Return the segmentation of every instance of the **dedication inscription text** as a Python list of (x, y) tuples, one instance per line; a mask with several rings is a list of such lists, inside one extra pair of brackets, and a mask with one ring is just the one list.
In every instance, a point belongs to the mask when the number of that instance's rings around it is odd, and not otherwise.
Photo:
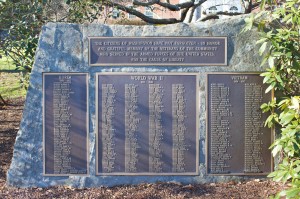
[(44, 175), (80, 175), (88, 174), (87, 159), (87, 120), (87, 94), (88, 90), (87, 86), (87, 74), (73, 73), (43, 73), (43, 84), (44, 106), (44, 119), (43, 123), (44, 127)]
[(97, 73), (97, 116), (98, 127), (97, 142), (97, 174), (102, 175), (197, 175), (198, 171), (198, 140), (197, 113), (198, 107), (197, 74), (166, 74), (112, 73)]
[(122, 65), (130, 64), (128, 65), (193, 65), (197, 66), (202, 65), (227, 65), (227, 37), (118, 37), (91, 37), (89, 40), (89, 63), (91, 66)]
[(266, 85), (263, 84), (263, 77), (260, 77), (259, 74), (235, 73), (231, 74), (222, 73), (208, 74), (207, 79), (207, 98), (208, 96), (207, 104), (208, 130), (207, 135), (208, 145), (207, 166), (209, 174), (237, 174), (241, 175), (256, 174), (269, 174), (272, 170), (272, 161), (270, 149), (268, 149), (271, 144), (271, 139), (272, 135), (270, 129), (264, 126), (267, 115), (262, 113), (260, 109), (260, 105), (271, 100), (273, 94), (269, 93), (265, 94)]

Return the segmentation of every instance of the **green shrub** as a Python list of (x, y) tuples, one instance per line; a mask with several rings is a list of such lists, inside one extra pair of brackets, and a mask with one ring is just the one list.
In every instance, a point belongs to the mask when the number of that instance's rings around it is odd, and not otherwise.
[(0, 20), (1, 28), (7, 31), (6, 36), (1, 41), (1, 46), (5, 56), (6, 56), (13, 60), (13, 62), (16, 66), (16, 69), (31, 71), (34, 59), (35, 51), (37, 46), (38, 36), (41, 27), (43, 23), (42, 19), (42, 9), (41, 4), (37, 2), (29, 3), (24, 3), (24, 1), (5, 1), (0, 4)]
[(279, 198), (284, 196), (287, 198), (300, 198), (300, 104), (300, 85), (299, 87), (300, 80), (300, 8), (298, 0), (288, 0), (280, 4), (270, 0), (267, 1), (263, 0), (261, 6), (268, 9), (260, 15), (252, 16), (246, 20), (247, 24), (245, 30), (251, 29), (253, 25), (256, 25), (261, 33), (261, 38), (257, 43), (261, 44), (260, 52), (264, 57), (262, 64), (268, 63), (269, 67), (266, 72), (261, 74), (264, 78), (264, 83), (269, 84), (266, 92), (270, 92), (273, 89), (280, 94), (270, 102), (261, 106), (263, 112), (269, 112), (270, 115), (265, 123), (265, 125), (271, 128), (277, 127), (280, 132), (277, 138), (271, 146), (273, 156), (277, 158), (279, 162), (274, 172), (269, 175), (273, 180), (278, 182), (289, 183), (290, 186), (276, 195), (275, 198)]

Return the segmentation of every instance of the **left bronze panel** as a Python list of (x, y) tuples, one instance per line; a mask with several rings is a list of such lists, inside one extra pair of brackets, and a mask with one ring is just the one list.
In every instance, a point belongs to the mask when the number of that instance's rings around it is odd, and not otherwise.
[(43, 153), (44, 175), (49, 176), (88, 175), (88, 73), (43, 73), (43, 144), (44, 148)]

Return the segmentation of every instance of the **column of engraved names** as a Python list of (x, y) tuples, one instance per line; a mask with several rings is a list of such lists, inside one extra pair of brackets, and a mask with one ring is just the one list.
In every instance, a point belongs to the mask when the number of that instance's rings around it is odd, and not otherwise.
[(149, 172), (162, 172), (162, 165), (163, 163), (161, 159), (162, 157), (162, 153), (161, 144), (163, 137), (162, 117), (162, 113), (163, 111), (164, 113), (162, 100), (163, 96), (163, 88), (161, 85), (157, 84), (149, 84)]
[(125, 172), (137, 172), (137, 167), (136, 165), (138, 161), (138, 155), (137, 151), (140, 146), (138, 145), (137, 136), (138, 125), (141, 119), (139, 118), (138, 105), (138, 86), (134, 84), (125, 84)]
[(70, 109), (69, 100), (72, 93), (70, 86), (72, 81), (71, 76), (59, 76), (59, 81), (53, 83), (53, 109), (54, 119), (53, 117), (54, 123), (54, 174), (64, 174), (68, 173), (72, 170), (71, 163), (71, 155), (70, 130), (71, 126), (70, 122), (70, 118), (72, 114), (70, 113)]
[(185, 92), (185, 88), (183, 84), (172, 84), (172, 134), (173, 146), (172, 150), (173, 164), (172, 171), (175, 172), (185, 172), (185, 160), (184, 153), (187, 149), (188, 151), (188, 147), (185, 143), (185, 134), (187, 129), (186, 128), (185, 121), (186, 115), (185, 111), (186, 105), (186, 101), (184, 96)]
[(245, 86), (245, 141), (244, 172), (251, 172), (256, 173), (260, 172), (259, 166), (264, 165), (263, 159), (261, 155), (263, 142), (260, 138), (262, 134), (261, 128), (263, 127), (262, 114), (260, 108), (261, 103), (262, 105), (262, 94), (263, 90), (261, 86), (254, 83), (246, 83)]
[(102, 166), (103, 172), (107, 172), (108, 173), (113, 171), (114, 169), (115, 160), (116, 156), (115, 148), (115, 129), (113, 123), (115, 116), (115, 97), (117, 92), (113, 84), (102, 84), (102, 116)]
[(231, 154), (228, 153), (228, 149), (231, 145), (230, 138), (228, 131), (230, 128), (229, 117), (232, 117), (232, 113), (230, 110), (230, 105), (231, 107), (229, 96), (230, 92), (230, 88), (221, 83), (214, 83), (210, 85), (211, 94), (210, 92), (211, 98), (211, 136), (210, 134), (211, 144), (210, 148), (211, 158), (210, 167), (212, 173), (228, 173), (229, 164), (226, 162), (232, 158)]

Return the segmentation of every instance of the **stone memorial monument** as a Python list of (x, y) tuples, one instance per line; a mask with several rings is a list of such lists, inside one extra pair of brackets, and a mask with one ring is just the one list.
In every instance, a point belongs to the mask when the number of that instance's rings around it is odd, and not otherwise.
[(244, 179), (253, 176), (266, 176), (273, 168), (273, 162), (268, 148), (272, 140), (272, 131), (263, 126), (263, 120), (267, 117), (259, 111), (259, 105), (271, 99), (273, 95), (264, 93), (265, 87), (258, 72), (263, 70), (255, 43), (258, 37), (255, 30), (245, 33), (239, 33), (244, 25), (244, 17), (238, 16), (222, 21), (188, 24), (179, 24), (163, 26), (125, 26), (94, 24), (79, 25), (75, 24), (49, 23), (43, 26), (32, 72), (21, 125), (15, 143), (13, 159), (7, 175), (7, 185), (21, 187), (45, 187), (59, 185), (79, 187), (111, 186), (125, 184), (135, 184), (143, 182), (172, 181), (184, 183), (202, 183)]

